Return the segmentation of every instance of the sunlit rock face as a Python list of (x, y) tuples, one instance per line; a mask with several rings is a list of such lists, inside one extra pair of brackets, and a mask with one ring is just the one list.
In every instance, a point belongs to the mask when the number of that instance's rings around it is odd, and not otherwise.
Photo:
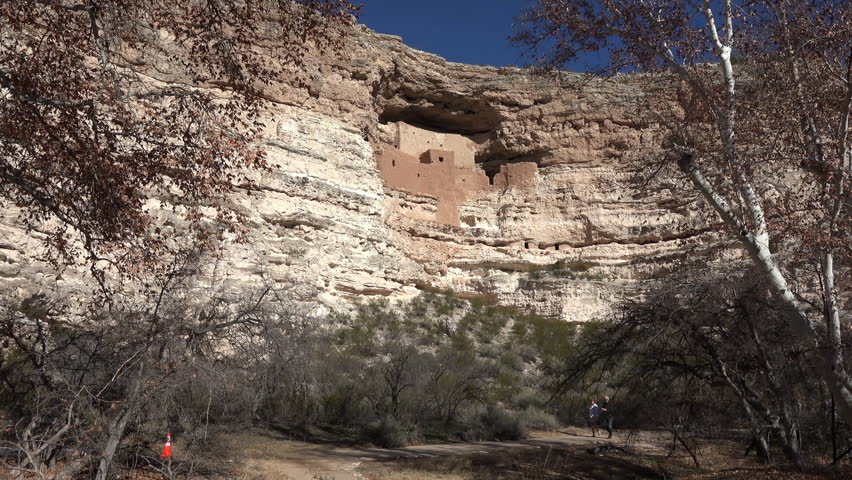
[[(352, 300), (373, 298), (406, 299), (424, 290), (450, 290), (460, 297), (494, 302), (569, 321), (585, 321), (607, 315), (622, 298), (638, 298), (647, 287), (714, 243), (688, 232), (705, 221), (665, 188), (639, 189), (631, 183), (630, 161), (640, 152), (651, 156), (661, 134), (641, 105), (664, 88), (636, 75), (580, 83), (580, 76), (564, 75), (560, 86), (554, 79), (537, 77), (519, 69), (460, 65), (408, 47), (395, 37), (379, 35), (358, 26), (339, 51), (309, 57), (307, 81), (288, 83), (286, 76), (265, 89), (264, 139), (271, 169), (252, 173), (257, 186), (243, 190), (232, 200), (247, 217), (248, 241), (229, 246), (204, 268), (204, 282), (230, 291), (265, 285), (305, 285), (325, 308), (345, 308)], [(75, 270), (59, 275), (38, 260), (38, 239), (17, 227), (15, 211), (7, 210), (0, 219), (0, 283), (9, 294), (24, 295), (35, 291), (90, 288), (84, 272)], [(164, 83), (186, 80), (169, 69), (156, 48), (139, 56), (137, 69)]]

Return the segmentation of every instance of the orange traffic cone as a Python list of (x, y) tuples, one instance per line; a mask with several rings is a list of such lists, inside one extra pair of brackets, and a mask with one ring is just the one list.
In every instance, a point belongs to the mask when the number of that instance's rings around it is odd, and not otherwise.
[(167, 433), (167, 439), (160, 456), (164, 458), (172, 456), (171, 439), (170, 433)]

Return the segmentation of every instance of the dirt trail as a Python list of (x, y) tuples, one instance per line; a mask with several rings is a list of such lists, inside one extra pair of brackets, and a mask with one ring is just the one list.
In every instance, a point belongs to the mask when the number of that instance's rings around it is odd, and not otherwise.
[[(394, 449), (372, 448), (348, 448), (286, 440), (274, 434), (256, 434), (240, 440), (243, 445), (241, 457), (245, 459), (242, 470), (248, 480), (364, 480), (363, 476), (357, 472), (365, 462), (386, 461), (404, 458), (424, 458), (498, 452), (503, 449), (584, 447), (607, 443), (605, 439), (562, 432), (521, 441), (453, 443), (413, 446)], [(633, 444), (640, 448), (656, 448), (650, 444)]]

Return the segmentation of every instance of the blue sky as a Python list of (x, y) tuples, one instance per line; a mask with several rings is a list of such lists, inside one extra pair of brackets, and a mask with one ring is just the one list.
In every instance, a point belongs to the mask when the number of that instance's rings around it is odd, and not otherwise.
[(418, 49), (433, 53), (455, 62), (501, 66), (513, 64), (521, 66), (530, 62), (522, 56), (522, 50), (513, 47), (506, 38), (511, 35), (514, 18), (529, 4), (529, 0), (360, 0), (364, 7), (359, 21), (377, 32), (402, 36), (404, 43)]

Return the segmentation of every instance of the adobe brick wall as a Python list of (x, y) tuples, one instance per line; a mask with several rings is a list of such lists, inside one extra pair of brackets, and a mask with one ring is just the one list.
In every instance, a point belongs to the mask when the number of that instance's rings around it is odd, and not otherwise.
[[(374, 145), (374, 149), (378, 150), (377, 163), (385, 184), (389, 187), (416, 194), (433, 196), (437, 201), (436, 222), (459, 227), (459, 205), (476, 195), (493, 191), (502, 191), (508, 188), (535, 188), (538, 176), (537, 164), (531, 162), (503, 165), (495, 178), (492, 186), (487, 174), (474, 163), (475, 143), (461, 135), (436, 133), (399, 122), (399, 147)], [(422, 146), (429, 147), (419, 151)]]
[(499, 173), (495, 175), (493, 186), (498, 189), (504, 190), (508, 188), (534, 188), (538, 180), (538, 167), (536, 163), (532, 162), (521, 162), (519, 163), (501, 165)]
[(438, 199), (436, 221), (440, 223), (459, 226), (458, 202), (456, 198), (455, 180), (456, 172), (454, 152), (431, 150), (425, 153), (419, 158), (404, 152), (394, 147), (386, 146), (378, 157), (378, 166), (386, 185), (413, 193), (429, 195)]
[(417, 156), (431, 149), (456, 152), (456, 167), (461, 168), (475, 168), (474, 160), (477, 144), (469, 138), (462, 135), (436, 132), (410, 125), (403, 122), (397, 122), (397, 145), (399, 149), (406, 153)]
[(457, 169), (456, 174), (456, 184), (458, 195), (466, 198), (480, 192), (485, 192), (491, 189), (490, 181), (484, 171), (478, 168), (472, 169)]

